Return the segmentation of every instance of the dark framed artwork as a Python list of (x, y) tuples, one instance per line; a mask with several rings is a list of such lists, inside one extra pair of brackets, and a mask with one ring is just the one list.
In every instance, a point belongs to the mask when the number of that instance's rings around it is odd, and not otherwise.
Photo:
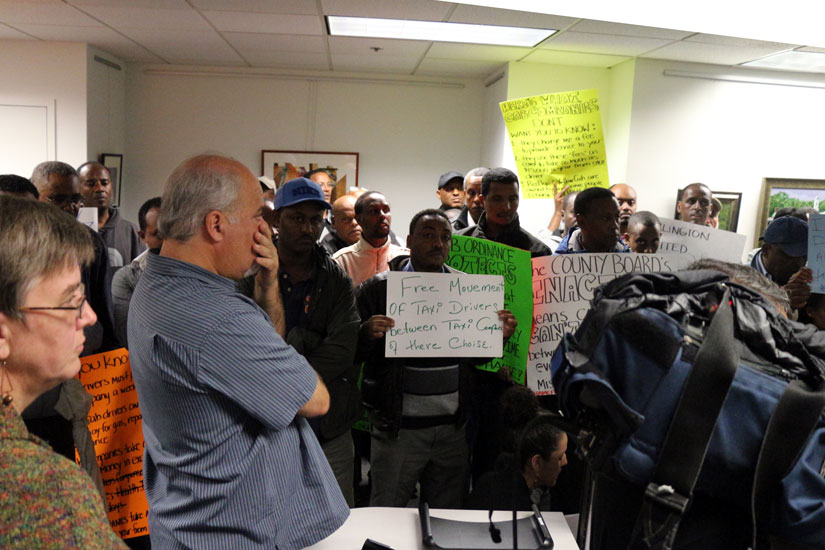
[(773, 220), (776, 211), (781, 208), (810, 208), (819, 213), (825, 212), (825, 180), (774, 178), (764, 178), (759, 215), (757, 219), (756, 236), (762, 236), (769, 222)]
[(101, 163), (106, 166), (110, 174), (112, 190), (111, 206), (120, 206), (119, 202), (121, 194), (122, 170), (123, 158), (123, 154), (117, 154), (103, 153), (101, 156)]
[[(717, 228), (733, 232), (737, 232), (742, 193), (711, 190), (712, 196), (720, 200), (722, 204), (722, 209), (719, 216), (719, 223)], [(679, 215), (676, 204), (681, 199), (682, 189), (679, 188), (674, 206), (673, 218), (679, 220)]]
[(276, 189), (284, 182), (303, 176), (307, 172), (317, 169), (322, 169), (327, 171), (336, 183), (333, 198), (344, 195), (350, 187), (358, 187), (358, 175), (359, 153), (355, 152), (294, 151), (268, 150), (262, 150), (262, 160), (261, 175), (270, 177), (275, 181)]

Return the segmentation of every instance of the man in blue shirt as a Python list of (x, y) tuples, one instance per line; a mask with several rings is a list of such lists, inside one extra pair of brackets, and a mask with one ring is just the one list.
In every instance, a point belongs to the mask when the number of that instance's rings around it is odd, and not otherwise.
[[(152, 254), (135, 291), (129, 312), (128, 327), (133, 373), (141, 405), (145, 443), (144, 482), (151, 511), (148, 522), (154, 549), (198, 548), (203, 549), (298, 549), (312, 544), (334, 532), (346, 518), (349, 511), (317, 441), (304, 417), (322, 416), (329, 408), (328, 390), (304, 358), (283, 342), (284, 317), (278, 284), (278, 257), (261, 214), (263, 203), (257, 179), (240, 162), (216, 156), (198, 156), (186, 161), (172, 173), (165, 185), (159, 231), (164, 240), (160, 254)], [(236, 282), (255, 265), (256, 270), (254, 301), (236, 292)]]

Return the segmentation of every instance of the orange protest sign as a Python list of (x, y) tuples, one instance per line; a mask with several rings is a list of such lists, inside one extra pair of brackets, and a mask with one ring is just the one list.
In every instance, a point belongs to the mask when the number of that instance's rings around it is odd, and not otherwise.
[(125, 348), (81, 358), (81, 368), (78, 377), (86, 389), (95, 399), (89, 414), (89, 429), (93, 438), (98, 462), (105, 489), (109, 521), (114, 531), (124, 538), (148, 535), (148, 505), (143, 486), (142, 462), (144, 443), (142, 429), (142, 417), (139, 409), (137, 394), (132, 376), (128, 352)]

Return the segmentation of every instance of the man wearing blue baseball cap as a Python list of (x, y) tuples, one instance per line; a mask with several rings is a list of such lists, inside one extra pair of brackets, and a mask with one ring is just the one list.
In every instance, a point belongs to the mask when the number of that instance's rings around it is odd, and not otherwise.
[(331, 209), (319, 184), (307, 178), (299, 178), (287, 182), (278, 189), (274, 201), (274, 222), (279, 234), (276, 246), (279, 259), (279, 284), (285, 316), (285, 340), (299, 352), (320, 375), (330, 394), (330, 407), (327, 415), (309, 420), (349, 506), (354, 506), (354, 449), (350, 429), (360, 414), (360, 393), (357, 386), (359, 367), (353, 364), (360, 320), (355, 305), (354, 292), (350, 278), (330, 257), (317, 242), (322, 231), (325, 212)]
[(791, 216), (785, 216), (774, 219), (765, 231), (762, 248), (754, 255), (751, 266), (784, 288), (788, 294), (793, 308), (798, 309), (804, 307), (811, 292), (810, 284), (813, 280), (813, 272), (807, 267), (808, 225), (804, 220)]

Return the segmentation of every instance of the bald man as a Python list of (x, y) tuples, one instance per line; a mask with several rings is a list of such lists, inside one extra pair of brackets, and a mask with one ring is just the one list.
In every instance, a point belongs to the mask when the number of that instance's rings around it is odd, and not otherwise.
[(357, 199), (351, 195), (344, 195), (336, 200), (332, 206), (330, 231), (325, 236), (321, 238), (320, 243), (330, 256), (341, 249), (354, 244), (360, 239), (362, 229), (355, 218), (354, 206)]
[(619, 213), (620, 235), (627, 231), (628, 222), (631, 216), (637, 212), (637, 196), (634, 188), (621, 182), (610, 187), (610, 191), (615, 195), (619, 205)]

